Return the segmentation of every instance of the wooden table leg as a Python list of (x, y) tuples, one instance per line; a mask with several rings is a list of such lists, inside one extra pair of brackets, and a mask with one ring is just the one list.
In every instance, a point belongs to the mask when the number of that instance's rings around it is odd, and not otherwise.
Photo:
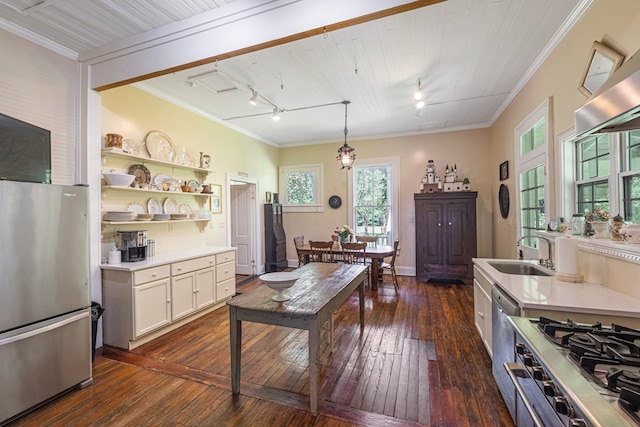
[(312, 416), (317, 416), (318, 402), (318, 392), (319, 370), (319, 354), (320, 332), (320, 326), (317, 318), (315, 317), (309, 320), (309, 365), (310, 387), (310, 408)]
[(241, 366), (241, 351), (242, 329), (242, 322), (237, 319), (237, 308), (232, 306), (229, 307), (230, 325), (231, 360), (231, 370), (232, 394), (238, 394), (240, 390)]
[(360, 316), (360, 320), (361, 334), (364, 329), (365, 321), (365, 282), (364, 277), (359, 287), (359, 304)]
[(370, 277), (371, 283), (370, 283), (372, 292), (373, 291), (377, 291), (378, 286), (379, 274), (379, 260), (375, 258), (371, 258), (371, 273)]

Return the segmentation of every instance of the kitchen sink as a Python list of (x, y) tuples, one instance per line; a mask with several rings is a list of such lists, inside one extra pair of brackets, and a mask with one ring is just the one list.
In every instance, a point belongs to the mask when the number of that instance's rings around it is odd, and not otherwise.
[(551, 276), (553, 275), (550, 273), (541, 268), (529, 263), (507, 262), (489, 262), (489, 264), (501, 273), (517, 275)]

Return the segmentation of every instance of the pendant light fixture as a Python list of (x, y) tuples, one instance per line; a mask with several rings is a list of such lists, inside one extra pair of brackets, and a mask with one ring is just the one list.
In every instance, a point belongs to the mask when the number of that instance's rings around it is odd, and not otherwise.
[(345, 105), (345, 116), (344, 139), (344, 144), (337, 150), (338, 154), (336, 158), (342, 169), (346, 168), (351, 169), (356, 157), (355, 152), (354, 154), (355, 149), (351, 147), (347, 144), (347, 136), (348, 132), (347, 123), (347, 108), (350, 101), (346, 100), (341, 103)]

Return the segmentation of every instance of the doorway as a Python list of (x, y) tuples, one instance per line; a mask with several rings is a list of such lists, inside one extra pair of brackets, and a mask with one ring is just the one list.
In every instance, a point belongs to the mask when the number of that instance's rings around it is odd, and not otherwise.
[(237, 275), (256, 275), (260, 273), (261, 255), (259, 242), (260, 228), (259, 208), (257, 199), (258, 181), (247, 177), (237, 176), (227, 174), (228, 215), (229, 233), (228, 240), (231, 246), (236, 247), (236, 256), (235, 267)]

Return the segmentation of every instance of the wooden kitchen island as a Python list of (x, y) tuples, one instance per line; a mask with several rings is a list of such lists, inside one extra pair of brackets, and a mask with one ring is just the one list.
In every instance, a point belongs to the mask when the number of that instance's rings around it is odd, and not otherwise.
[(326, 322), (330, 322), (330, 337), (333, 332), (332, 314), (346, 301), (357, 287), (359, 291), (359, 304), (361, 333), (364, 328), (364, 291), (366, 271), (367, 267), (362, 265), (335, 263), (309, 263), (295, 270), (302, 276), (293, 286), (284, 292), (291, 298), (284, 302), (275, 302), (271, 298), (277, 292), (264, 285), (228, 300), (230, 321), (231, 365), (232, 393), (238, 394), (240, 390), (242, 333), (242, 321), (246, 321), (309, 330), (309, 366), (310, 388), (310, 407), (312, 415), (317, 415), (318, 399), (320, 329)]

